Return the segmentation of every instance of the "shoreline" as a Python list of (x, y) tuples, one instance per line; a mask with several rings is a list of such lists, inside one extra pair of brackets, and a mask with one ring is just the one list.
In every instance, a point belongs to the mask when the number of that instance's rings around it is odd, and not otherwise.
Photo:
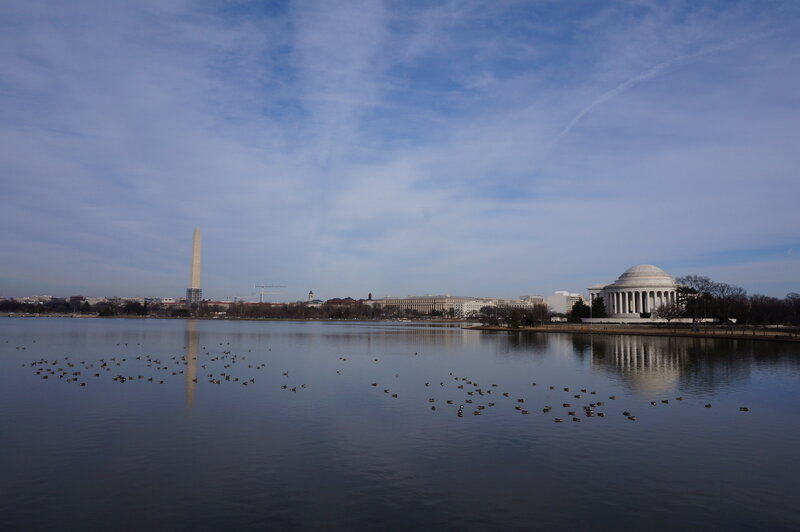
[(340, 318), (323, 319), (317, 318), (270, 318), (248, 317), (200, 317), (178, 316), (152, 316), (130, 315), (101, 316), (94, 314), (76, 314), (40, 313), (36, 314), (30, 313), (0, 313), (0, 318), (58, 318), (81, 319), (105, 319), (109, 320), (122, 319), (163, 320), (185, 320), (189, 319), (207, 321), (250, 321), (283, 322), (321, 322), (376, 323), (421, 324), (434, 324), (438, 325), (449, 324), (462, 326), (476, 323), (476, 320), (443, 319), (422, 319), (418, 320), (398, 319), (374, 319), (356, 318), (352, 319)]
[(497, 332), (522, 332), (592, 334), (613, 335), (629, 335), (694, 338), (726, 339), (771, 341), (800, 342), (800, 333), (793, 333), (765, 330), (740, 331), (708, 328), (695, 331), (678, 327), (662, 327), (657, 328), (645, 325), (640, 326), (589, 325), (574, 324), (572, 325), (547, 325), (510, 329), (503, 326), (495, 326), (481, 325), (466, 327), (464, 329)]

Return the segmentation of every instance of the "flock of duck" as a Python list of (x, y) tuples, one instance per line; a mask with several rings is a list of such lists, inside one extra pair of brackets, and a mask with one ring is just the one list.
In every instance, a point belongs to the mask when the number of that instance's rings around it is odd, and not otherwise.
[[(200, 381), (215, 385), (230, 383), (251, 386), (256, 384), (256, 378), (249, 372), (264, 370), (268, 364), (249, 362), (246, 355), (237, 355), (224, 348), (215, 354), (203, 346), (203, 359), (199, 366), (196, 346), (185, 346), (186, 354), (165, 358), (149, 355), (113, 356), (91, 360), (77, 360), (68, 356), (50, 359), (44, 357), (23, 363), (23, 367), (31, 368), (35, 376), (45, 380), (58, 380), (84, 387), (94, 379), (110, 375), (112, 381), (123, 384), (129, 381), (140, 381), (164, 385), (167, 378), (181, 376), (182, 381), (196, 383)], [(450, 373), (444, 380), (420, 383), (421, 388), (427, 390), (427, 403), (431, 411), (450, 407), (459, 418), (469, 413), (474, 416), (484, 415), (494, 409), (512, 406), (520, 415), (527, 415), (536, 410), (553, 416), (552, 421), (559, 424), (567, 420), (578, 423), (587, 418), (605, 418), (612, 403), (618, 399), (615, 395), (600, 398), (597, 391), (584, 388), (558, 387), (554, 385), (542, 386), (547, 395), (552, 395), (552, 399), (535, 407), (521, 394), (502, 390), (497, 383), (481, 384), (475, 379)], [(379, 386), (379, 381), (372, 381), (369, 386), (381, 389), (387, 397), (398, 399), (401, 393), (389, 387)], [(309, 386), (305, 383), (295, 385), (281, 384), (280, 389), (296, 392)], [(621, 415), (631, 421), (637, 421), (637, 415), (621, 408)], [(669, 398), (649, 402), (650, 408), (671, 403)], [(246, 376), (232, 374), (233, 368), (249, 370)], [(138, 371), (128, 373), (132, 362), (138, 367)], [(289, 378), (289, 371), (282, 371), (280, 376)], [(344, 356), (338, 356), (340, 363), (349, 360)], [(748, 412), (749, 407), (739, 407), (739, 411)], [(341, 376), (345, 365), (335, 372)], [(683, 396), (677, 396), (674, 401), (684, 401)], [(118, 347), (128, 347), (127, 343), (119, 343)], [(537, 387), (539, 383), (531, 382), (530, 387)], [(712, 408), (712, 404), (706, 403), (704, 408)], [(22, 351), (26, 346), (16, 346)], [(379, 359), (374, 357), (373, 362), (378, 363)], [(394, 381), (400, 375), (394, 373)]]
[[(510, 405), (522, 415), (530, 414), (531, 410), (525, 397), (514, 396), (509, 392), (499, 391), (497, 382), (485, 386), (467, 377), (454, 376), (451, 371), (449, 375), (455, 382), (457, 392), (450, 395), (462, 395), (456, 399), (444, 399), (444, 405), (454, 407), (457, 417), (464, 417), (466, 408), (474, 416), (482, 415), (494, 407)], [(581, 422), (583, 418), (606, 417), (605, 407), (609, 406), (604, 400), (598, 400), (596, 391), (583, 388), (577, 393), (569, 387), (564, 387), (558, 390), (556, 386), (548, 385), (547, 390), (569, 394), (571, 396), (556, 406), (549, 404), (540, 405), (542, 414), (549, 414), (558, 408), (563, 409), (563, 414), (558, 411), (554, 413), (553, 422), (561, 423), (568, 419), (574, 422)], [(432, 411), (437, 411), (437, 403), (441, 408), (442, 402), (435, 397), (429, 397), (428, 402)], [(638, 417), (626, 409), (620, 413), (630, 421), (636, 421)], [(400, 395), (385, 387), (382, 391), (395, 399)], [(437, 389), (436, 383), (425, 382), (424, 387)], [(444, 380), (437, 383), (440, 389), (448, 388)], [(575, 399), (589, 401), (582, 405), (573, 404)], [(617, 395), (609, 395), (607, 400), (616, 401)], [(749, 407), (740, 407), (738, 411), (749, 412)], [(662, 399), (660, 403), (669, 404), (669, 399)], [(659, 402), (651, 401), (650, 406), (657, 406)], [(681, 402), (685, 399), (679, 396), (674, 399)], [(712, 408), (712, 404), (706, 403), (704, 408)], [(378, 387), (378, 382), (372, 382), (371, 386)], [(531, 386), (536, 387), (537, 383), (532, 381)]]
[[(145, 354), (131, 357), (115, 356), (100, 358), (93, 361), (85, 360), (76, 360), (68, 356), (53, 359), (41, 358), (21, 365), (33, 369), (35, 375), (45, 379), (57, 379), (84, 387), (93, 379), (109, 374), (113, 374), (112, 380), (121, 384), (130, 381), (143, 381), (164, 385), (166, 377), (191, 374), (190, 382), (197, 383), (201, 378), (211, 384), (221, 384), (225, 382), (239, 383), (245, 386), (255, 384), (255, 378), (238, 377), (227, 371), (235, 365), (246, 361), (247, 357), (234, 354), (228, 350), (223, 350), (220, 354), (213, 356), (208, 355), (207, 362), (199, 365), (201, 370), (207, 370), (210, 363), (217, 362), (222, 364), (223, 371), (197, 376), (197, 355), (192, 353), (164, 358)], [(124, 373), (122, 368), (126, 368), (134, 361), (140, 364), (139, 370), (150, 375)], [(255, 364), (247, 363), (247, 370), (260, 370), (266, 367), (266, 363)], [(116, 346), (128, 347), (127, 342)], [(156, 377), (152, 376), (153, 371), (158, 372)], [(24, 350), (25, 346), (16, 347)]]

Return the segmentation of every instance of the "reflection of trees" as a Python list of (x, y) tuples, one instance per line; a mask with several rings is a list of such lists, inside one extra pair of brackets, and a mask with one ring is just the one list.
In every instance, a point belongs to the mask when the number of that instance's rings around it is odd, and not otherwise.
[(187, 412), (191, 411), (193, 406), (196, 383), (196, 370), (197, 362), (198, 340), (197, 324), (196, 320), (186, 320), (185, 326), (185, 407)]
[(481, 340), (481, 332), (463, 330), (461, 324), (454, 326), (444, 326), (437, 324), (386, 323), (382, 324), (366, 323), (306, 322), (307, 329), (303, 327), (293, 327), (288, 331), (283, 331), (283, 335), (292, 343), (306, 347), (317, 342), (331, 348), (343, 351), (354, 350), (365, 347), (369, 350), (390, 350), (407, 351), (411, 349), (422, 352), (440, 349), (448, 350), (475, 347)]
[[(766, 365), (800, 365), (800, 360), (788, 350), (787, 346), (778, 342), (759, 342), (735, 340), (614, 335), (597, 335), (593, 337), (592, 362), (594, 367), (616, 373), (635, 390), (645, 392), (655, 392), (669, 389), (676, 385), (683, 389), (702, 391), (713, 391), (739, 380), (747, 379), (753, 366)], [(576, 355), (585, 351), (584, 343), (574, 341)]]
[(574, 334), (571, 339), (574, 352), (582, 358), (586, 354), (592, 352), (593, 342), (593, 337), (590, 335), (578, 334)]
[(792, 346), (778, 342), (759, 342), (738, 340), (686, 339), (692, 346), (688, 367), (681, 375), (681, 385), (704, 391), (712, 391), (720, 385), (747, 378), (754, 367), (800, 366), (800, 362), (795, 353), (790, 350)]
[(555, 351), (563, 352), (570, 350), (562, 345), (569, 340), (566, 334), (558, 334), (527, 331), (508, 332), (504, 331), (481, 331), (480, 341), (485, 345), (490, 343), (498, 355), (516, 358), (528, 357), (532, 355), (547, 355)]
[(519, 332), (521, 333), (508, 334), (508, 340), (507, 344), (510, 349), (519, 350), (524, 350), (545, 351), (549, 344), (550, 339), (546, 333), (532, 333)]

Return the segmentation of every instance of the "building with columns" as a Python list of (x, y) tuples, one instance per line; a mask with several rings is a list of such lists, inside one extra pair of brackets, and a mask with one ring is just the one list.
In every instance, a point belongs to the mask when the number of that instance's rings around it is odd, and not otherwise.
[(660, 306), (677, 303), (676, 291), (677, 285), (672, 277), (656, 266), (645, 264), (641, 264), (628, 269), (613, 283), (608, 285), (600, 284), (594, 285), (588, 288), (592, 302), (598, 295), (603, 298), (608, 317), (615, 318), (629, 318), (640, 317), (640, 313), (654, 313)]
[(386, 297), (372, 300), (372, 306), (401, 313), (409, 312), (423, 314), (429, 314), (435, 311), (445, 313), (454, 308), (456, 304), (474, 299), (474, 298), (452, 296), (448, 294), (446, 295), (436, 295), (410, 296), (403, 298)]

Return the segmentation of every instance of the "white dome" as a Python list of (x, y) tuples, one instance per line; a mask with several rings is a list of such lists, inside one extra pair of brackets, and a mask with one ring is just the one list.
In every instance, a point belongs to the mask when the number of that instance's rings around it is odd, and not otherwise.
[(674, 288), (676, 285), (674, 280), (665, 272), (661, 269), (655, 266), (647, 264), (640, 264), (632, 267), (626, 270), (609, 288), (640, 287), (644, 288), (651, 287), (669, 287)]
[(648, 264), (642, 264), (631, 267), (624, 272), (622, 276), (630, 274), (645, 274), (668, 275), (663, 270), (655, 266)]

